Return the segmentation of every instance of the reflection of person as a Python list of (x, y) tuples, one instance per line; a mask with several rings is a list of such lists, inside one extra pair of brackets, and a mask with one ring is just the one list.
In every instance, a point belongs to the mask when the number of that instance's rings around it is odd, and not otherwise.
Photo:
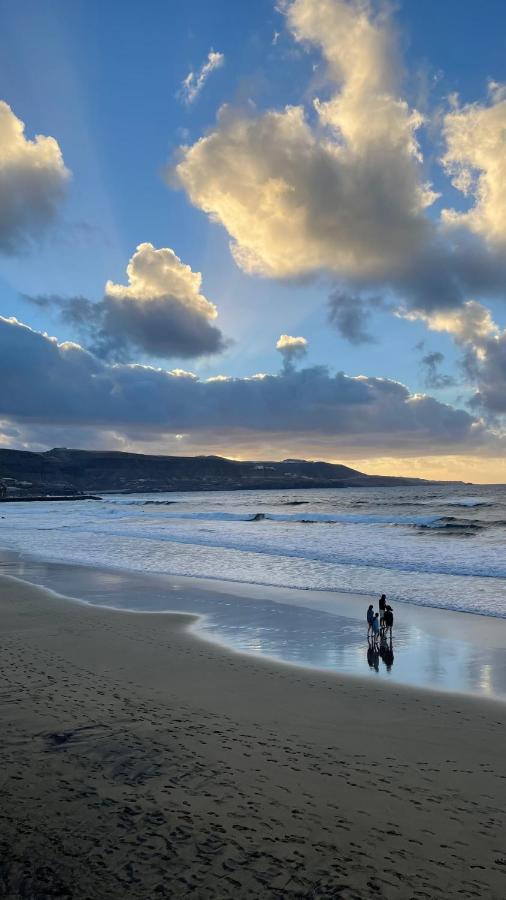
[(394, 660), (394, 655), (391, 636), (389, 643), (383, 636), (381, 643), (379, 654), (388, 671), (390, 671), (392, 667)]
[(380, 613), (376, 612), (372, 621), (372, 632), (373, 642), (377, 647), (380, 631), (379, 614)]
[(379, 670), (379, 663), (380, 655), (377, 646), (373, 640), (369, 639), (368, 644), (367, 658), (370, 668), (374, 668), (377, 673)]
[(370, 604), (368, 608), (367, 612), (368, 632), (367, 630), (368, 635), (369, 635), (372, 629), (372, 624), (374, 617), (374, 609), (372, 604)]
[(386, 608), (386, 598), (385, 594), (382, 594), (379, 600), (380, 625), (380, 628), (382, 628), (384, 624), (384, 616)]

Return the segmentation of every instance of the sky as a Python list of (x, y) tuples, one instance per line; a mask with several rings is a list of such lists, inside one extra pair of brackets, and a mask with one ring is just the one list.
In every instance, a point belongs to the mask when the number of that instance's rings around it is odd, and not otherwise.
[(343, 462), (368, 472), (485, 482), (506, 482), (506, 8), (501, 0), (406, 0), (395, 5), (363, 0), (213, 0), (153, 0), (104, 4), (96, 0), (0, 0), (0, 446), (40, 451), (55, 446), (119, 449), (171, 454), (217, 453), (235, 458), (312, 458)]

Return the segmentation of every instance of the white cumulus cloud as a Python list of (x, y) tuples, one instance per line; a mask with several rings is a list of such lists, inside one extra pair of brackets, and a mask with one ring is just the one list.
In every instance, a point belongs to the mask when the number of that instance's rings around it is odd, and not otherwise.
[(453, 336), (457, 343), (468, 343), (478, 346), (482, 340), (498, 333), (499, 330), (493, 319), (489, 309), (477, 301), (468, 300), (460, 308), (436, 310), (430, 312), (420, 311), (398, 311), (400, 317), (413, 321), (420, 320), (424, 322), (431, 331), (445, 332)]
[(474, 201), (468, 212), (457, 212), (451, 208), (443, 211), (444, 221), (449, 225), (463, 225), (478, 233), (493, 244), (506, 245), (506, 106), (505, 89), (493, 84), (490, 90), (490, 101), (488, 105), (475, 103), (453, 109), (444, 119), (444, 132), (447, 148), (442, 162), (451, 175), (454, 186), (466, 196)]
[(325, 59), (332, 91), (331, 100), (314, 102), (313, 122), (303, 106), (292, 106), (255, 117), (223, 108), (215, 130), (182, 151), (172, 176), (186, 191), (192, 203), (225, 227), (231, 238), (231, 252), (244, 270), (274, 277), (302, 276), (322, 269), (340, 275), (381, 276), (403, 267), (426, 235), (428, 225), (423, 212), (436, 196), (422, 181), (416, 131), (423, 119), (398, 97), (396, 72), (388, 23), (373, 18), (363, 3), (343, 0), (295, 0), (286, 7), (286, 19), (295, 39), (319, 47)]
[(33, 141), (25, 137), (25, 126), (6, 102), (0, 100), (0, 251), (10, 254), (21, 252), (34, 240), (38, 239), (55, 216), (63, 196), (71, 173), (65, 166), (60, 148), (54, 137), (37, 135)]
[(287, 334), (281, 334), (276, 344), (276, 348), (281, 355), (283, 360), (283, 367), (285, 372), (289, 372), (294, 368), (295, 362), (304, 358), (307, 353), (308, 342), (307, 339), (301, 336), (291, 336)]

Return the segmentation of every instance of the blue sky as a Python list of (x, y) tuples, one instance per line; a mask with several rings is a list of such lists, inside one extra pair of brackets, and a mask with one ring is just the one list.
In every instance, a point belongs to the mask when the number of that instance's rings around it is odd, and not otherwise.
[[(138, 244), (149, 242), (156, 248), (170, 248), (194, 272), (202, 273), (202, 294), (218, 308), (217, 326), (230, 343), (223, 352), (185, 357), (157, 355), (140, 346), (128, 362), (191, 370), (203, 379), (219, 374), (236, 377), (279, 372), (283, 362), (275, 346), (281, 332), (308, 339), (304, 366), (324, 365), (350, 374), (400, 381), (413, 394), (424, 391), (454, 409), (465, 409), (477, 386), (461, 368), (468, 349), (452, 330), (431, 327), (425, 311), (409, 318), (399, 316), (391, 306), (404, 303), (402, 291), (384, 276), (361, 280), (327, 266), (286, 279), (282, 272), (249, 272), (235, 260), (229, 249), (233, 226), (211, 220), (221, 217), (190, 201), (188, 184), (168, 185), (166, 173), (177, 162), (180, 145), (190, 146), (216, 130), (217, 113), (224, 103), (245, 119), (290, 106), (304, 106), (308, 121), (314, 122), (313, 98), (328, 99), (343, 87), (328, 73), (333, 61), (316, 39), (298, 39), (286, 11), (278, 11), (272, 0), (197, 2), (108, 3), (49, 0), (0, 2), (0, 97), (25, 124), (27, 140), (38, 134), (54, 137), (72, 175), (54, 221), (27, 247), (0, 255), (0, 313), (29, 325), (31, 329), (83, 344), (83, 335), (71, 320), (61, 321), (61, 305), (36, 306), (22, 295), (102, 300), (106, 281), (126, 285), (125, 269)], [(438, 223), (443, 207), (467, 211), (474, 201), (454, 187), (438, 161), (446, 150), (442, 124), (452, 95), (457, 93), (459, 110), (474, 102), (488, 109), (487, 83), (505, 80), (506, 8), (502, 2), (404, 0), (384, 25), (379, 4), (370, 4), (368, 16), (378, 29), (387, 30), (398, 50), (398, 84), (403, 100), (427, 119), (416, 135), (423, 155), (422, 173), (442, 195), (427, 209), (427, 218)], [(328, 296), (343, 284), (355, 296), (381, 296), (390, 308), (370, 311), (367, 328), (375, 341), (353, 343), (328, 322)], [(180, 86), (190, 71), (198, 72), (211, 49), (224, 55), (223, 64), (212, 71), (192, 103), (185, 102)], [(494, 284), (482, 294), (462, 297), (485, 303), (501, 336), (506, 320), (500, 287)], [(455, 384), (428, 388), (423, 356), (442, 353), (441, 371), (455, 379)], [(352, 451), (359, 459), (392, 454), (367, 442), (363, 455), (357, 444)], [(334, 4), (361, 16), (359, 7), (343, 0), (313, 0), (314, 6)], [(420, 445), (420, 456), (449, 455), (436, 438), (433, 446)], [(37, 447), (41, 441), (21, 431), (13, 443)], [(496, 436), (498, 409), (489, 410)], [(237, 444), (231, 431), (228, 445), (232, 454)], [(472, 452), (455, 446), (456, 454)]]

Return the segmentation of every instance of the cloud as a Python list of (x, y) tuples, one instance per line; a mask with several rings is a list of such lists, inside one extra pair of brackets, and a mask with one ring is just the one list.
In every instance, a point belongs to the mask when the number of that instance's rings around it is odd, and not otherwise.
[(151, 243), (141, 243), (127, 265), (128, 285), (106, 282), (104, 299), (96, 303), (82, 297), (64, 298), (54, 296), (27, 298), (40, 307), (56, 308), (64, 322), (72, 325), (82, 335), (90, 349), (99, 357), (120, 361), (130, 359), (134, 350), (159, 358), (189, 358), (222, 352), (228, 344), (221, 332), (213, 323), (217, 316), (217, 308), (201, 292), (202, 275), (183, 263), (171, 248), (155, 248)]
[(462, 307), (454, 309), (435, 310), (430, 312), (419, 310), (407, 311), (398, 309), (397, 314), (401, 317), (413, 321), (420, 320), (424, 321), (429, 329), (433, 331), (449, 333), (459, 344), (471, 343), (476, 346), (485, 338), (498, 332), (498, 327), (495, 323), (489, 310), (482, 304), (472, 299), (464, 303)]
[(396, 71), (392, 64), (392, 44), (387, 23), (366, 16), (364, 4), (332, 0), (297, 0), (286, 7), (286, 21), (296, 40), (320, 47), (326, 61), (333, 94), (326, 103), (316, 99), (310, 117), (301, 106), (291, 106), (255, 117), (223, 108), (215, 130), (192, 145), (181, 148), (181, 156), (171, 175), (174, 182), (185, 189), (192, 203), (225, 227), (231, 237), (231, 250), (236, 261), (245, 271), (280, 278), (310, 275), (322, 270), (342, 276), (383, 277), (402, 269), (426, 238), (429, 228), (424, 212), (435, 196), (421, 179), (421, 156), (415, 134), (423, 119), (397, 97)]
[(388, 451), (398, 455), (404, 452), (464, 452), (480, 448), (501, 452), (505, 445), (474, 416), (424, 395), (414, 395), (401, 383), (386, 379), (330, 373), (324, 366), (272, 375), (202, 381), (190, 373), (173, 372), (141, 365), (106, 364), (73, 342), (59, 342), (12, 319), (0, 318), (0, 418), (15, 424), (78, 428), (94, 427), (145, 441), (151, 436), (180, 434), (225, 441), (232, 447), (234, 442), (247, 439), (251, 448), (269, 438), (269, 444), (318, 440), (334, 453), (367, 448), (371, 454)]
[(25, 125), (14, 113), (7, 103), (0, 101), (0, 252), (15, 254), (23, 251), (35, 240), (39, 239), (56, 215), (58, 207), (64, 196), (70, 173), (65, 166), (60, 148), (55, 138), (37, 135), (33, 141), (26, 138), (24, 133)]
[(191, 202), (227, 230), (234, 259), (245, 272), (280, 279), (313, 277), (322, 273), (339, 286), (329, 299), (331, 322), (344, 337), (357, 344), (372, 340), (366, 324), (372, 309), (370, 295), (386, 295), (391, 310), (395, 301), (416, 312), (452, 311), (474, 298), (504, 296), (506, 280), (506, 202), (503, 187), (506, 177), (503, 135), (506, 125), (506, 88), (492, 84), (488, 105), (454, 106), (443, 118), (444, 155), (441, 162), (457, 188), (474, 201), (467, 213), (444, 209), (442, 216), (428, 213), (437, 196), (427, 181), (417, 136), (425, 120), (401, 98), (401, 74), (394, 29), (384, 8), (378, 16), (364, 0), (286, 0), (281, 5), (289, 31), (297, 44), (321, 51), (326, 69), (325, 99), (314, 98), (312, 106), (295, 105), (255, 115), (250, 111), (222, 107), (214, 129), (190, 146), (184, 146), (168, 177), (171, 184), (184, 189)]
[(477, 383), (477, 390), (472, 400), (471, 405), (494, 415), (506, 415), (506, 330), (482, 343), (480, 355), (473, 366), (473, 370)]
[(180, 95), (188, 105), (193, 103), (203, 88), (207, 80), (213, 71), (223, 66), (225, 59), (224, 55), (211, 49), (208, 54), (207, 60), (196, 73), (192, 69), (181, 84)]
[(506, 244), (506, 198), (504, 187), (506, 180), (506, 161), (505, 144), (506, 122), (506, 87), (492, 83), (490, 87), (490, 102), (487, 106), (476, 103), (454, 108), (444, 119), (444, 132), (447, 148), (442, 162), (452, 177), (453, 185), (466, 197), (471, 197), (474, 203), (466, 213), (448, 209), (443, 210), (443, 217), (448, 225), (464, 225), (494, 244), (504, 248)]
[(450, 387), (456, 384), (455, 379), (451, 376), (441, 373), (439, 370), (440, 365), (444, 362), (444, 354), (436, 351), (424, 355), (421, 360), (421, 365), (424, 372), (424, 380), (425, 386), (436, 390)]
[(379, 297), (364, 297), (339, 289), (330, 295), (328, 303), (328, 313), (329, 321), (343, 337), (352, 344), (357, 345), (368, 343), (374, 343), (377, 339), (368, 332), (368, 325), (373, 310), (388, 309), (387, 304)]
[(477, 301), (467, 301), (461, 309), (436, 312), (428, 315), (418, 312), (407, 313), (406, 317), (412, 319), (423, 319), (431, 330), (449, 333), (457, 345), (463, 349), (462, 364), (470, 382), (476, 386), (476, 390), (470, 402), (470, 406), (492, 416), (503, 415), (506, 411), (506, 330), (502, 330), (493, 319), (490, 310)]
[(293, 371), (296, 362), (304, 358), (307, 353), (308, 340), (302, 336), (296, 337), (285, 334), (281, 334), (276, 344), (276, 348), (281, 355), (283, 360), (283, 371), (286, 373)]

